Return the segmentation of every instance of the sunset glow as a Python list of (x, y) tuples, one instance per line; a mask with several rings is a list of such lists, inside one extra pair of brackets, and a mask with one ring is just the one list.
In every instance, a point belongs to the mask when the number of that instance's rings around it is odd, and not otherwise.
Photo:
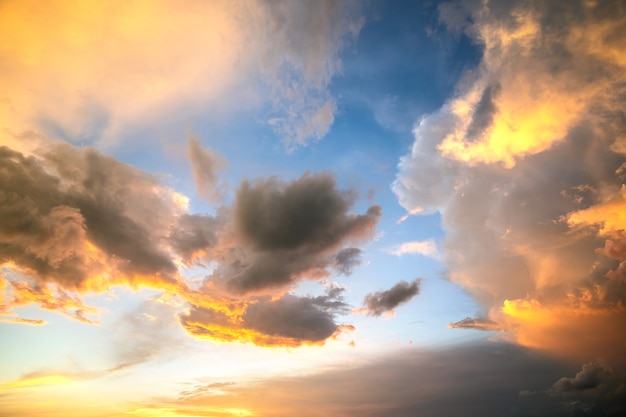
[(0, 417), (236, 417), (623, 416), (626, 411), (626, 5), (624, 1), (597, 0), (547, 1), (167, 0), (5, 0), (0, 2), (0, 352)]

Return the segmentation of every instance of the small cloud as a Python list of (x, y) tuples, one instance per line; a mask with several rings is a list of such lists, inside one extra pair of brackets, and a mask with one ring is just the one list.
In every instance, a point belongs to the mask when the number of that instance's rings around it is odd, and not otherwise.
[(18, 324), (22, 324), (36, 326), (41, 326), (46, 324), (48, 323), (44, 320), (40, 319), (29, 319), (17, 317), (14, 318), (0, 317), (0, 323)]
[(431, 258), (438, 259), (441, 257), (436, 245), (435, 241), (432, 239), (422, 241), (416, 241), (408, 242), (398, 245), (392, 247), (386, 250), (386, 252), (396, 256), (401, 256), (407, 254), (417, 254)]
[(366, 296), (364, 300), (364, 308), (356, 310), (356, 312), (364, 312), (369, 315), (374, 316), (379, 316), (383, 314), (394, 314), (393, 309), (399, 305), (407, 302), (419, 293), (419, 285), (422, 279), (417, 279), (412, 282), (400, 281), (388, 290), (371, 293)]
[(489, 319), (485, 318), (474, 318), (466, 317), (465, 319), (449, 324), (448, 327), (449, 328), (472, 329), (488, 331), (499, 330), (500, 328), (499, 324)]
[(396, 224), (400, 224), (407, 220), (410, 217), (421, 213), (425, 210), (423, 208), (418, 206), (409, 211), (409, 212), (400, 218), (396, 223)]

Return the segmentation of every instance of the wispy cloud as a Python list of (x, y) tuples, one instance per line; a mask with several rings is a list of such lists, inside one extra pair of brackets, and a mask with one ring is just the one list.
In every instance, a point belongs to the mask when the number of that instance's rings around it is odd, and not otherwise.
[(396, 256), (402, 256), (408, 254), (416, 254), (437, 259), (442, 258), (439, 252), (436, 244), (433, 239), (422, 241), (418, 241), (406, 242), (392, 247), (385, 250), (389, 253)]

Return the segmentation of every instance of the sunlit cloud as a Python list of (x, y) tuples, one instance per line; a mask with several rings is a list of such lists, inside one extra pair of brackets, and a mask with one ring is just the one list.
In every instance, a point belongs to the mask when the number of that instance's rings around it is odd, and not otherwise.
[[(293, 149), (325, 136), (333, 122), (337, 108), (329, 87), (331, 81), (341, 70), (340, 51), (358, 34), (363, 22), (357, 2), (324, 1), (317, 5), (256, 1), (218, 1), (208, 3), (167, 1), (156, 4), (144, 1), (132, 2), (113, 1), (106, 4), (76, 4), (65, 1), (52, 1), (42, 5), (35, 2), (11, 1), (2, 3), (0, 15), (0, 37), (11, 40), (0, 48), (0, 58), (4, 64), (1, 76), (0, 114), (4, 130), (16, 134), (33, 130), (77, 143), (112, 145), (124, 139), (128, 129), (140, 123), (155, 125), (201, 108), (227, 112), (235, 109), (261, 107), (288, 148)], [(18, 139), (7, 137), (1, 141), (23, 150)]]
[[(612, 346), (625, 346), (617, 328), (626, 294), (624, 282), (625, 269), (623, 171), (625, 161), (623, 127), (619, 114), (623, 114), (624, 60), (619, 48), (624, 35), (608, 36), (608, 29), (625, 23), (622, 6), (591, 2), (561, 4), (557, 7), (519, 2), (502, 4), (460, 2), (440, 6), (441, 22), (479, 42), (484, 51), (477, 69), (469, 71), (457, 86), (457, 92), (435, 113), (422, 117), (414, 130), (415, 141), (410, 153), (401, 159), (393, 188), (405, 210), (440, 211), (447, 235), (441, 246), (449, 278), (463, 287), (489, 312), (489, 327), (505, 330), (519, 343), (589, 359), (594, 354), (618, 355)], [(482, 326), (482, 322), (453, 322), (452, 327)]]
[[(219, 341), (242, 341), (263, 345), (298, 346), (302, 344), (320, 344), (342, 331), (334, 316), (350, 312), (341, 297), (341, 288), (328, 287), (326, 296), (304, 297), (288, 294), (300, 280), (322, 280), (339, 273), (347, 275), (361, 262), (359, 245), (372, 239), (382, 208), (373, 204), (361, 215), (348, 212), (356, 199), (354, 191), (337, 189), (333, 175), (308, 173), (289, 183), (276, 178), (248, 180), (241, 182), (231, 206), (222, 206), (214, 216), (189, 214), (178, 193), (160, 183), (157, 178), (89, 148), (82, 148), (37, 137), (38, 155), (27, 157), (6, 147), (0, 148), (4, 169), (0, 175), (4, 199), (0, 257), (5, 272), (3, 279), (3, 311), (10, 316), (13, 308), (33, 304), (86, 323), (98, 322), (100, 311), (82, 302), (84, 294), (108, 292), (115, 286), (156, 289), (178, 297), (189, 310), (181, 315), (181, 324), (192, 335)], [(194, 264), (214, 266), (197, 289), (190, 288), (179, 268)], [(198, 148), (192, 138), (189, 151), (201, 159), (191, 164), (198, 170), (213, 169), (210, 150)], [(125, 367), (149, 359), (155, 351), (136, 346), (131, 349), (135, 357), (121, 357), (115, 367)], [(159, 332), (159, 324), (146, 318), (141, 327)], [(43, 322), (9, 317), (9, 321), (36, 324)], [(138, 343), (143, 332), (132, 331)], [(211, 170), (209, 183), (218, 181)], [(124, 323), (131, 324), (137, 320), (129, 317)], [(69, 159), (75, 162), (70, 167), (63, 162)]]

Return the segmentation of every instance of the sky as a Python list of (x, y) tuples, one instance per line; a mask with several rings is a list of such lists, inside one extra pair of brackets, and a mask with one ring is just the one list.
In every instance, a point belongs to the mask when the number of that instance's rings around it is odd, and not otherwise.
[(620, 0), (524, 1), (463, 0), (447, 1), (318, 0), (49, 1), (3, 0), (0, 6), (0, 417), (195, 417), (622, 416), (626, 411), (626, 103), (626, 2)]

